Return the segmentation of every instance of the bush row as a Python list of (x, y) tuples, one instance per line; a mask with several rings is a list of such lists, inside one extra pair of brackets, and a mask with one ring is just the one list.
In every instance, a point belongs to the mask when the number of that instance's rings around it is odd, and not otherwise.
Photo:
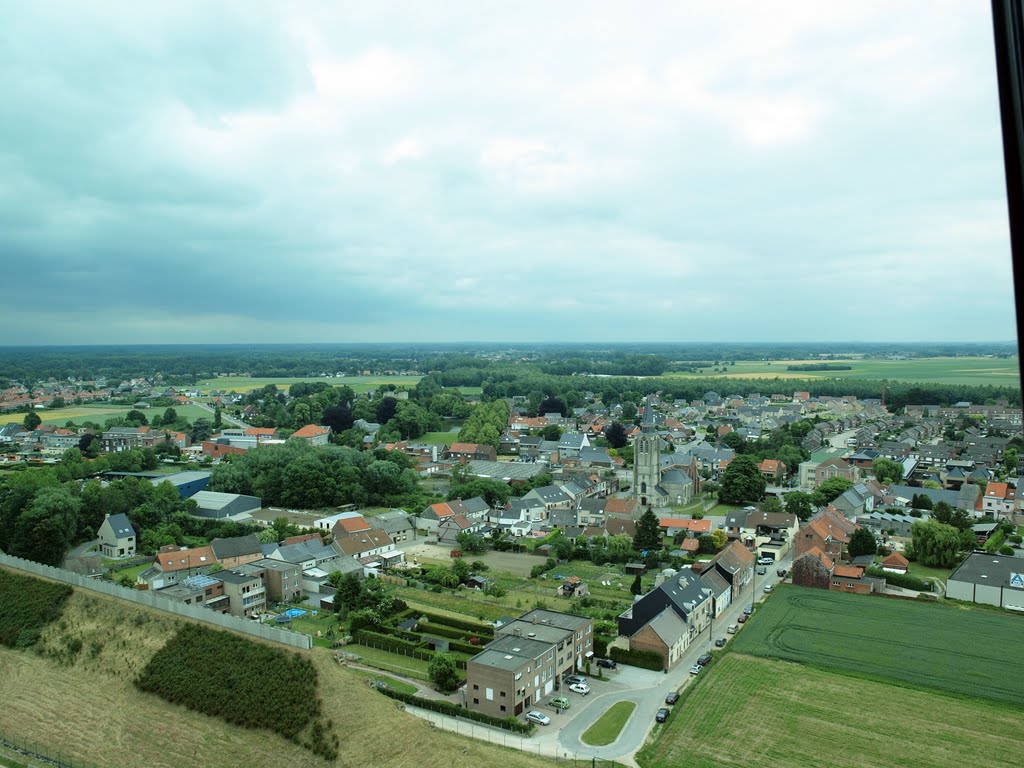
[(481, 645), (485, 645), (493, 640), (493, 635), (489, 633), (479, 633), (430, 622), (431, 623), (420, 623), (417, 632), (429, 635), (448, 638), (459, 640), (464, 640), (471, 636), (475, 636), (479, 637), (481, 641)]
[(377, 685), (377, 690), (390, 697), (412, 705), (451, 716), (467, 719), (519, 733), (528, 735), (534, 731), (534, 724), (521, 722), (513, 716), (501, 718), (470, 710), (448, 701), (425, 699), (412, 694), (401, 692), (386, 685)]
[(908, 574), (894, 573), (886, 571), (879, 567), (869, 567), (866, 572), (867, 575), (878, 578), (883, 578), (887, 583), (917, 591), (930, 592), (933, 586), (928, 582)]
[[(359, 644), (379, 648), (391, 652), (408, 655), (413, 658), (428, 661), (433, 660), (434, 652), (420, 644), (392, 635), (361, 629), (353, 632), (353, 640)], [(467, 660), (453, 655), (456, 666), (460, 669), (466, 669)], [(476, 654), (480, 650), (475, 648), (468, 653)], [(460, 651), (460, 648), (452, 647), (453, 651)]]
[(28, 647), (37, 641), (43, 628), (61, 615), (65, 602), (72, 593), (72, 588), (68, 585), (50, 582), (0, 569), (0, 645), (11, 647)]
[(610, 649), (610, 657), (617, 662), (642, 668), (657, 671), (662, 671), (664, 667), (664, 663), (662, 657), (657, 653), (653, 651), (638, 651), (626, 649), (619, 647), (614, 647)]

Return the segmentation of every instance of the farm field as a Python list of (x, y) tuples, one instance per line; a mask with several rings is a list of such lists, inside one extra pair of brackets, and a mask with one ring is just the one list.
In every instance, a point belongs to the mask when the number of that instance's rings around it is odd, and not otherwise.
[(990, 611), (955, 608), (950, 606), (839, 593), (784, 585), (760, 608), (734, 643), (733, 652), (800, 662), (850, 674), (984, 698), (1024, 708), (1024, 677), (1005, 672), (1018, 666), (1024, 652), (1024, 619)]
[[(434, 729), (428, 722), (399, 710), (392, 701), (374, 692), (361, 675), (336, 662), (333, 652), (316, 647), (309, 655), (319, 674), (318, 694), (323, 698), (325, 716), (344, 726), (341, 759), (329, 763), (276, 735), (232, 725), (166, 702), (136, 689), (132, 679), (182, 622), (166, 615), (104, 597), (86, 596), (77, 591), (69, 599), (61, 620), (43, 633), (44, 642), (61, 647), (69, 632), (83, 640), (84, 646), (78, 661), (67, 666), (29, 651), (0, 650), (0, 730), (37, 743), (67, 759), (123, 768), (187, 768), (199, 764), (219, 768), (272, 765), (320, 766), (361, 765), (394, 768), (411, 764), (406, 745), (415, 744), (416, 768), (450, 768), (455, 753), (469, 765), (502, 765), (508, 768), (528, 768), (551, 765), (551, 761)], [(366, 733), (388, 733), (388, 739), (360, 738)], [(100, 643), (97, 655), (91, 656), (93, 643)]]
[[(126, 415), (133, 408), (129, 406), (117, 405), (82, 405), (56, 409), (47, 409), (36, 411), (44, 423), (62, 426), (69, 420), (80, 424), (85, 421), (94, 421), (102, 425), (109, 418)], [(192, 422), (199, 418), (206, 418), (212, 420), (213, 416), (210, 412), (198, 406), (189, 404), (173, 406), (178, 415), (187, 419)], [(158, 407), (139, 410), (149, 418), (154, 415), (163, 415), (165, 408)]]
[(292, 384), (301, 382), (312, 383), (326, 382), (336, 386), (348, 385), (357, 393), (362, 393), (386, 384), (412, 388), (423, 377), (417, 376), (347, 376), (339, 378), (311, 377), (279, 378), (225, 377), (219, 377), (198, 382), (195, 386), (201, 393), (213, 390), (245, 393), (272, 384), (283, 390), (288, 390)]
[[(704, 368), (701, 374), (679, 373), (666, 374), (665, 378), (688, 378), (709, 377), (726, 379), (787, 378), (814, 379), (818, 378), (885, 379), (893, 381), (983, 385), (1020, 385), (1018, 358), (958, 357), (941, 358), (922, 358), (903, 360), (863, 359), (828, 361), (814, 360), (736, 361), (735, 365), (727, 366), (727, 373), (716, 373)], [(788, 371), (786, 366), (812, 364), (825, 362), (851, 366), (851, 370), (831, 371)]]
[(1020, 710), (989, 701), (952, 696), (936, 692), (903, 688), (790, 663), (728, 653), (695, 685), (688, 688), (667, 723), (654, 732), (655, 736), (636, 756), (641, 768), (710, 768), (770, 765), (774, 768), (802, 768), (826, 764), (832, 768), (868, 768), (881, 765), (898, 765), (904, 768), (958, 768), (967, 764), (975, 768), (992, 768), (1014, 764), (1024, 744)]

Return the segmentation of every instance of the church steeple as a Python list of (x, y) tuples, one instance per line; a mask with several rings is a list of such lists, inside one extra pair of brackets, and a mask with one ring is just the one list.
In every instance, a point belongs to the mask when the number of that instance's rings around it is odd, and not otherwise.
[(643, 507), (649, 505), (656, 496), (656, 489), (660, 482), (660, 438), (658, 434), (656, 417), (650, 397), (644, 402), (641, 423), (641, 434), (637, 436), (634, 445), (633, 495)]

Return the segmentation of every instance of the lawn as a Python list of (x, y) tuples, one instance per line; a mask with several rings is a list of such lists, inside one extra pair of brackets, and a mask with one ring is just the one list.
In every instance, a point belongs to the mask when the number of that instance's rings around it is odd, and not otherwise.
[(219, 377), (198, 382), (196, 387), (201, 393), (213, 390), (244, 393), (272, 384), (283, 390), (287, 391), (292, 384), (303, 382), (314, 383), (325, 382), (337, 386), (347, 385), (357, 393), (363, 393), (386, 384), (392, 384), (400, 387), (413, 388), (422, 377), (418, 376), (349, 376), (338, 378), (314, 377), (288, 378)]
[[(156, 407), (144, 409), (134, 409), (130, 406), (116, 405), (83, 405), (49, 410), (36, 411), (44, 423), (62, 426), (67, 422), (72, 421), (79, 425), (86, 421), (92, 421), (104, 425), (106, 420), (114, 417), (123, 416), (132, 410), (140, 410), (148, 419), (155, 415), (162, 415), (166, 409), (162, 407)], [(197, 405), (188, 404), (172, 406), (179, 417), (186, 418), (190, 423), (199, 418), (206, 418), (212, 421), (214, 415)]]
[(418, 443), (442, 445), (449, 445), (458, 440), (458, 430), (454, 431), (436, 432), (428, 432), (410, 441), (414, 443)]
[(732, 651), (800, 662), (857, 675), (972, 696), (978, 696), (1024, 708), (1024, 676), (1006, 673), (1006, 669), (1016, 669), (1024, 653), (1024, 618), (983, 610), (966, 610), (938, 604), (853, 595), (784, 585), (758, 610), (735, 641)]
[(620, 701), (613, 705), (588, 729), (581, 735), (581, 742), (593, 746), (606, 746), (616, 740), (632, 715), (636, 707), (635, 701)]
[(396, 673), (401, 675), (426, 681), (429, 680), (428, 668), (430, 662), (376, 648), (353, 644), (343, 647), (343, 652), (357, 656), (362, 663), (382, 670)]
[(969, 767), (993, 768), (1015, 764), (1024, 744), (1020, 710), (988, 701), (951, 696), (937, 692), (896, 687), (883, 682), (849, 677), (817, 668), (729, 653), (704, 677), (685, 691), (672, 718), (636, 756), (641, 768), (720, 768), (769, 765), (773, 768), (801, 768), (826, 765), (835, 768), (870, 768), (881, 765), (897, 765), (903, 768)]
[[(728, 366), (726, 373), (714, 373), (709, 368), (698, 374), (680, 373), (667, 374), (664, 378), (681, 378), (708, 377), (727, 379), (788, 378), (812, 379), (835, 378), (878, 380), (887, 379), (893, 381), (953, 384), (1010, 386), (1019, 385), (1018, 358), (958, 357), (937, 357), (900, 360), (866, 359), (826, 361), (815, 360), (763, 361), (736, 361), (736, 365)], [(816, 363), (829, 362), (851, 366), (851, 370), (829, 371), (788, 371), (787, 365)]]

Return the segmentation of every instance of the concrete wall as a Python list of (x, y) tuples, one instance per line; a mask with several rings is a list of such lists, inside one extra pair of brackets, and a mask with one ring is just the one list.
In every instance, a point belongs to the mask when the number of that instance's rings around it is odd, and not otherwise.
[(283, 630), (225, 614), (220, 614), (205, 608), (183, 604), (163, 597), (156, 592), (131, 590), (103, 580), (89, 578), (67, 571), (0, 553), (0, 565), (25, 573), (65, 583), (75, 587), (103, 594), (190, 619), (197, 620), (217, 627), (242, 633), (295, 648), (308, 649), (312, 648), (312, 639), (307, 635)]

